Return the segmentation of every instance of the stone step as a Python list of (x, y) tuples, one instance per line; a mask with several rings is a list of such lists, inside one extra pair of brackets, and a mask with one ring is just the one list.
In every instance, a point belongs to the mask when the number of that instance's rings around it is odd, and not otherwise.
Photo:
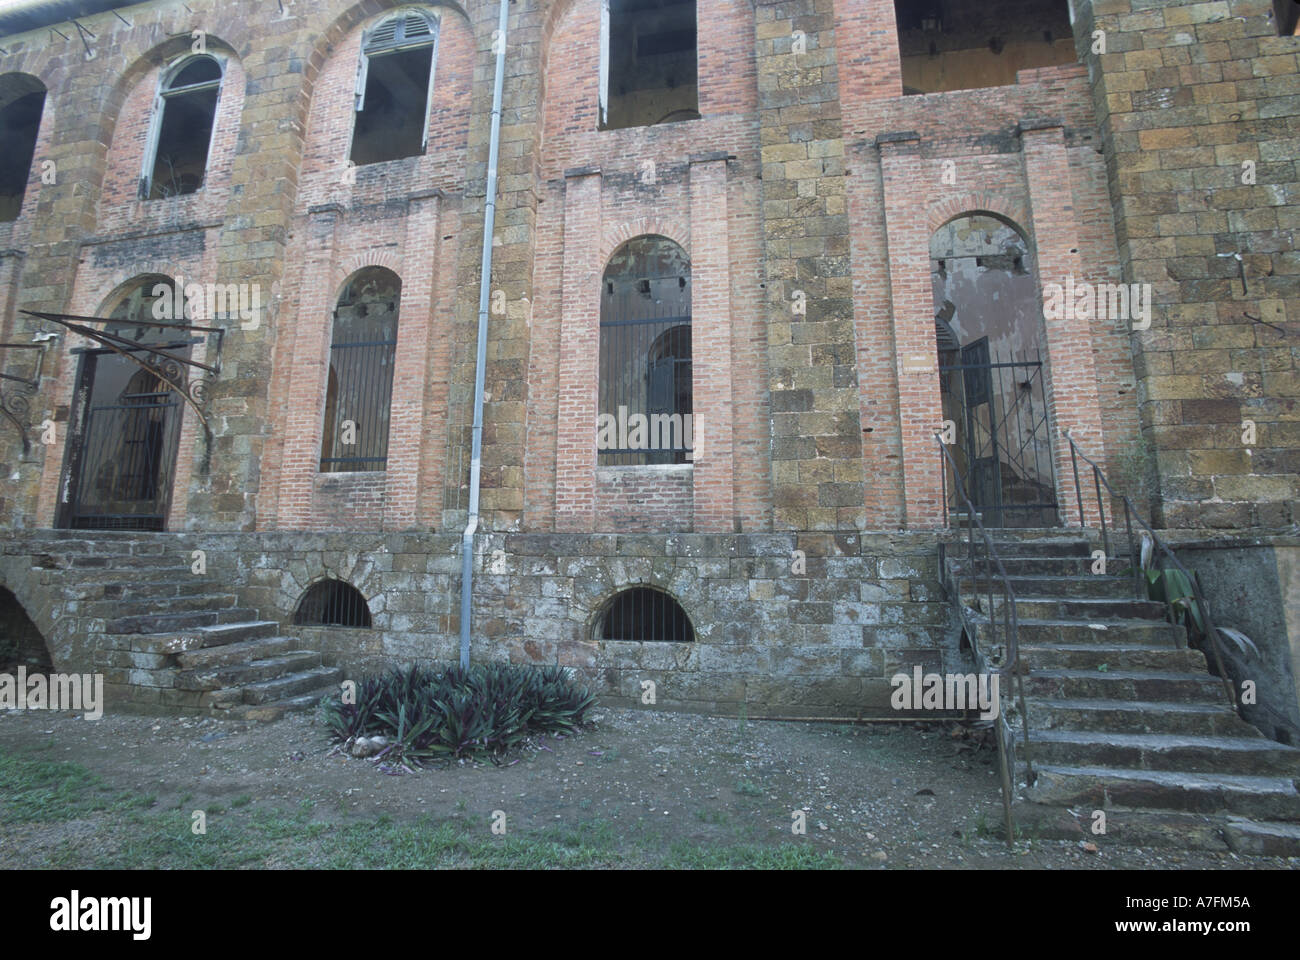
[(1085, 699), (1151, 701), (1196, 702), (1213, 704), (1224, 703), (1226, 695), (1221, 680), (1213, 676), (1160, 671), (1113, 671), (1062, 670), (1031, 670), (1025, 678), (1025, 696), (1046, 699), (1075, 700)]
[[(111, 569), (95, 570), (93, 576), (96, 583), (127, 585), (148, 582), (163, 582), (172, 583), (182, 581), (186, 579), (201, 580), (216, 584), (215, 580), (196, 577), (188, 566), (151, 568), (147, 570), (135, 569)], [(55, 576), (89, 578), (89, 570), (71, 574), (67, 570), (45, 571)]]
[(249, 608), (232, 607), (216, 611), (180, 613), (176, 614), (151, 614), (121, 617), (107, 622), (104, 632), (115, 634), (161, 634), (195, 630), (202, 627), (251, 621), (255, 619), (257, 611)]
[(245, 685), (260, 681), (273, 679), (311, 667), (320, 666), (321, 655), (315, 651), (299, 650), (259, 659), (180, 671), (175, 678), (175, 688), (192, 690), (212, 690)]
[(236, 625), (224, 629), (220, 642), (198, 647), (178, 654), (177, 661), (183, 670), (197, 670), (248, 662), (282, 654), (292, 649), (296, 643), (295, 639), (274, 635), (279, 625), (269, 620), (255, 623)]
[[(1132, 599), (1135, 595), (1133, 582), (1130, 578), (1089, 574), (1087, 577), (1073, 576), (1066, 577), (1021, 575), (1008, 577), (1012, 588), (1018, 597), (1086, 598), (1091, 597), (1101, 598)], [(959, 578), (958, 586), (963, 596), (988, 595), (989, 583), (982, 573), (977, 576), (963, 576)], [(994, 577), (992, 583), (993, 595), (998, 598), (1002, 590), (1001, 579)]]
[[(1059, 577), (1082, 576), (1095, 576), (1091, 571), (1092, 560), (1087, 556), (1069, 557), (1017, 557), (1000, 555), (1002, 566), (1008, 576), (1048, 576)], [(961, 557), (952, 560), (959, 574), (973, 576), (983, 576), (985, 572), (985, 561), (981, 559), (974, 561)]]
[(1107, 672), (1111, 670), (1207, 673), (1208, 669), (1204, 654), (1195, 649), (1170, 649), (1148, 645), (1124, 644), (1083, 644), (1027, 645), (1022, 643), (1020, 647), (1021, 658), (1026, 662), (1031, 670), (1048, 670), (1065, 669)]
[(1224, 833), (1227, 845), (1236, 854), (1254, 856), (1300, 857), (1300, 824), (1278, 822), (1254, 821), (1239, 817), (1228, 817)]
[[(1083, 841), (1095, 844), (1103, 857), (1107, 846), (1118, 845), (1226, 852), (1229, 848), (1225, 835), (1227, 816), (1160, 810), (1104, 810), (1104, 821), (1096, 817), (1094, 809), (1078, 808), (1071, 809), (1018, 801), (1013, 807), (1013, 817), (1020, 836), (1038, 839)], [(1104, 826), (1104, 833), (1094, 833), (1094, 825)]]
[(160, 579), (139, 580), (134, 582), (102, 586), (100, 596), (106, 599), (135, 600), (146, 600), (151, 599), (164, 600), (177, 597), (198, 596), (220, 591), (226, 584), (204, 577), (189, 576), (188, 578), (168, 580)]
[(119, 619), (130, 616), (165, 615), (193, 612), (216, 611), (235, 607), (239, 599), (234, 593), (211, 592), (177, 597), (122, 600), (109, 598), (92, 602), (96, 607), (83, 606), (81, 611), (97, 615)]
[[(1096, 809), (1151, 809), (1212, 814), (1226, 812), (1255, 820), (1300, 822), (1300, 795), (1292, 778), (1226, 774), (1215, 774), (1077, 766), (1060, 766), (1035, 763), (1036, 783), (1024, 791), (1025, 798), (1035, 803), (1060, 807), (1082, 806), (1089, 811)], [(1019, 765), (1018, 775), (1023, 783), (1023, 765)]]
[(323, 697), (339, 692), (337, 683), (332, 683), (310, 692), (286, 699), (258, 705), (242, 704), (232, 709), (233, 715), (246, 719), (262, 722), (268, 722), (278, 719), (287, 713), (308, 711), (315, 708)]
[[(1054, 619), (1018, 619), (1018, 637), (1020, 646), (1073, 645), (1102, 644), (1147, 645), (1171, 650), (1186, 649), (1186, 631), (1184, 627), (1161, 621), (1139, 620), (1079, 620), (1058, 618)], [(988, 619), (980, 614), (972, 620), (978, 629), (988, 624)], [(997, 632), (1001, 632), (1002, 622), (1000, 617), (997, 622)]]
[[(1104, 622), (1114, 620), (1150, 620), (1165, 621), (1167, 605), (1158, 602), (1125, 598), (1038, 597), (1017, 592), (1015, 609), (1018, 619), (1041, 620), (1078, 619)], [(989, 603), (989, 594), (963, 596), (963, 602), (983, 612)], [(1006, 605), (1005, 594), (994, 591), (992, 603), (994, 614), (1000, 616)]]
[(270, 680), (253, 683), (242, 686), (243, 701), (248, 704), (260, 705), (291, 698), (326, 687), (342, 679), (342, 671), (334, 667), (319, 666)]
[[(1090, 556), (1094, 548), (1087, 540), (1080, 538), (1071, 538), (1049, 537), (1020, 539), (1002, 537), (992, 533), (993, 550), (1001, 558), (1016, 557), (1083, 557)], [(983, 555), (988, 552), (981, 539), (977, 537), (977, 555)]]
[(1263, 737), (1257, 729), (1240, 718), (1228, 705), (1220, 703), (1184, 703), (1112, 700), (1049, 700), (1027, 697), (1026, 702), (1031, 740), (1039, 730), (1063, 729), (1142, 733), (1177, 734), (1216, 736)]
[(1035, 762), (1053, 766), (1103, 767), (1111, 765), (1132, 770), (1154, 770), (1212, 774), (1225, 773), (1261, 776), (1300, 777), (1300, 750), (1263, 738), (1212, 737), (1171, 734), (1122, 733), (1086, 730), (1030, 729), (1030, 756)]

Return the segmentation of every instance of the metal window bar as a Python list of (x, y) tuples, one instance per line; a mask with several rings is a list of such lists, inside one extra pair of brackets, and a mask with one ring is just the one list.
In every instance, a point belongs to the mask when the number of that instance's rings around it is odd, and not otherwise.
[(695, 638), (693, 627), (685, 612), (674, 598), (661, 591), (647, 588), (635, 588), (621, 592), (611, 602), (605, 613), (601, 633), (602, 640), (645, 642), (693, 642)]
[[(324, 472), (349, 472), (385, 469), (386, 465), (396, 344), (394, 317), (391, 338), (347, 341), (332, 343), (330, 359), (330, 382), (333, 395), (327, 398), (327, 409), (320, 469)], [(355, 427), (355, 441), (345, 445), (345, 427), (349, 420)]]
[(598, 371), (598, 414), (614, 417), (616, 438), (597, 436), (598, 465), (623, 466), (688, 463), (693, 437), (690, 277), (678, 273), (645, 277), (605, 277), (602, 293)]
[(303, 597), (294, 616), (294, 625), (335, 626), (353, 628), (368, 628), (373, 625), (367, 601), (357, 589), (344, 581), (328, 579), (314, 584)]

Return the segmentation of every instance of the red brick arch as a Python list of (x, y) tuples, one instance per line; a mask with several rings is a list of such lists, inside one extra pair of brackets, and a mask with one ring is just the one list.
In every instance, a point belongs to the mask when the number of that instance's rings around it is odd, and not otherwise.
[(690, 235), (689, 225), (681, 219), (655, 216), (647, 216), (624, 222), (603, 231), (599, 261), (603, 268), (622, 245), (639, 236), (655, 235), (663, 236), (677, 244), (684, 250), (689, 258), (691, 254)]
[(1028, 240), (1033, 241), (1028, 208), (1023, 201), (998, 191), (977, 191), (943, 198), (931, 204), (927, 214), (929, 233), (933, 233), (948, 223), (963, 216), (983, 214), (988, 214), (1005, 221)]
[(380, 267), (388, 270), (401, 279), (402, 275), (400, 256), (385, 250), (367, 250), (349, 257), (335, 266), (332, 282), (333, 297), (336, 301), (345, 282), (358, 272), (369, 267)]

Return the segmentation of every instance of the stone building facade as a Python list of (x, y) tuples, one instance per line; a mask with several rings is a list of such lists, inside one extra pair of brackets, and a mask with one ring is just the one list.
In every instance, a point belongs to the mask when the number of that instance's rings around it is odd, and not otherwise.
[[(669, 702), (714, 710), (747, 702), (831, 714), (882, 704), (900, 664), (958, 661), (935, 552), (952, 499), (934, 434), (951, 423), (969, 483), (1001, 526), (1079, 525), (1067, 432), (1165, 525), (1265, 536), (1294, 524), (1300, 493), (1300, 262), (1294, 242), (1300, 215), (1300, 48), (1286, 4), (1259, 0), (999, 0), (984, 5), (896, 0), (512, 1), (509, 5), (484, 397), (481, 519), (476, 545), (474, 657), (567, 662), (591, 671), (607, 696), (631, 698), (653, 676)], [(126, 529), (119, 542), (207, 554), (208, 571), (265, 618), (289, 623), (310, 585), (334, 577), (361, 591), (374, 619), (370, 631), (320, 630), (313, 643), (344, 670), (454, 655), (459, 626), (459, 542), (467, 517), (479, 296), (498, 8), (495, 3), (189, 2), (35, 4), (0, 18), (0, 110), (31, 145), (30, 167), (0, 233), (0, 341), (44, 346), (0, 351), (5, 371), (37, 386), (10, 392), (0, 442), (0, 518), (10, 532), (2, 581), (44, 634), (56, 666), (92, 662), (106, 615), (61, 596), (29, 560), (59, 543), (114, 542), (49, 530)], [(205, 299), (184, 315), (191, 328), (123, 324), (213, 368), (185, 366), (194, 404), (156, 384), (106, 394), (111, 359), (90, 340), (28, 312), (128, 320), (161, 316), (141, 291), (178, 277), (229, 293), (224, 311)], [(692, 457), (604, 455), (594, 442), (608, 380), (625, 377), (647, 414), (692, 414), (699, 448)], [(693, 624), (693, 646), (601, 636), (602, 617), (619, 591), (642, 586), (669, 594)], [(690, 302), (686, 317), (616, 316), (617, 283), (658, 303), (662, 275), (618, 260), (644, 238)], [(1128, 312), (1044, 309), (1047, 288), (1075, 291), (1132, 290)], [(684, 325), (688, 336), (658, 340), (653, 364), (636, 346), (621, 356), (615, 331)], [(126, 649), (109, 681), (127, 698), (149, 686)]]

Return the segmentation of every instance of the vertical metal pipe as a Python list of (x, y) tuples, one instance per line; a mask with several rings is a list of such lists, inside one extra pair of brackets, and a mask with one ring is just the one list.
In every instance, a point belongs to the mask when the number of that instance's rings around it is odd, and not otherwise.
[(486, 185), (477, 340), (469, 500), (467, 523), (462, 536), (462, 571), (460, 625), (460, 667), (468, 670), (470, 649), (474, 536), (478, 526), (487, 333), (497, 186), (497, 173), (508, 23), (508, 0), (500, 0), (489, 154)]

